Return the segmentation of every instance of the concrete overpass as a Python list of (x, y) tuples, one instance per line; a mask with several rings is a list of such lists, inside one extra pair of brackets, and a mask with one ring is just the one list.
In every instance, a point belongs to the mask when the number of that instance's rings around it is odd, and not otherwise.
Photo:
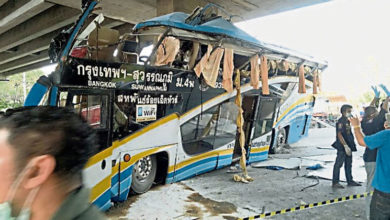
[[(42, 67), (50, 63), (48, 55), (49, 41), (63, 29), (70, 26), (78, 17), (80, 13), (81, 0), (0, 0), (0, 78), (4, 78), (10, 75)], [(215, 0), (101, 0), (98, 6), (102, 8), (98, 13), (103, 13), (106, 19), (102, 25), (112, 28), (117, 29), (122, 33), (129, 32), (135, 23), (160, 15), (166, 14), (175, 11), (181, 11), (189, 13), (198, 5), (202, 6), (210, 2), (220, 5), (230, 13), (237, 16), (232, 20), (240, 21), (272, 14), (320, 3), (329, 1), (331, 0)]]

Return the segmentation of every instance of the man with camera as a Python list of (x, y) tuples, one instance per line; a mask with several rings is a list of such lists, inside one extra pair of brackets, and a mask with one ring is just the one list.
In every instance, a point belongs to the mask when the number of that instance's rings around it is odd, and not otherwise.
[(390, 115), (388, 112), (386, 115), (386, 121), (384, 124), (385, 130), (379, 132), (369, 136), (364, 136), (361, 130), (359, 125), (360, 123), (358, 117), (351, 117), (349, 120), (354, 130), (355, 134), (357, 140), (359, 145), (366, 147), (372, 150), (377, 149), (376, 169), (372, 185), (374, 189), (374, 193), (372, 197), (370, 208), (370, 220), (386, 220), (390, 219)]

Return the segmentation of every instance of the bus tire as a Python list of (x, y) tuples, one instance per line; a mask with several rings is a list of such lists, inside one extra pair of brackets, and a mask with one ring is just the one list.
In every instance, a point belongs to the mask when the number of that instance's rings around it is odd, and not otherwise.
[(156, 176), (157, 168), (157, 161), (155, 155), (150, 155), (152, 156), (147, 156), (139, 160), (134, 166), (132, 174), (132, 179), (131, 190), (136, 194), (141, 194), (146, 192), (150, 189), (154, 182)]
[(276, 138), (276, 142), (273, 150), (275, 154), (276, 153), (282, 153), (284, 148), (285, 148), (287, 141), (287, 135), (286, 130), (285, 128), (281, 128), (278, 133)]

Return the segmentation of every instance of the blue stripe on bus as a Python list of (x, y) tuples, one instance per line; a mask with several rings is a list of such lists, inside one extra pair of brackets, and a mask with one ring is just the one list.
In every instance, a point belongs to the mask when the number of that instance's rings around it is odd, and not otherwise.
[(46, 92), (47, 92), (48, 88), (37, 82), (38, 83), (35, 83), (28, 94), (24, 103), (24, 106), (37, 106), (41, 101)]
[(90, 14), (90, 13), (97, 4), (97, 2), (95, 1), (93, 1), (85, 12), (82, 16), (82, 17), (72, 32), (72, 33), (69, 39), (68, 38), (68, 42), (64, 49), (62, 53), (61, 58), (68, 55), (71, 46), (74, 41), (75, 37), (75, 36), (78, 32), (83, 24), (85, 20)]
[(213, 170), (216, 168), (216, 161), (210, 161), (205, 163), (204, 163), (186, 170), (185, 171), (180, 173), (180, 174), (175, 175), (174, 181), (180, 181), (197, 175)]
[(111, 179), (111, 196), (113, 200), (114, 201), (118, 201), (119, 198), (118, 197), (119, 192), (118, 185), (119, 187), (118, 176), (119, 176), (118, 173), (114, 175)]
[(174, 181), (178, 181), (203, 173), (210, 171), (216, 168), (217, 160), (217, 156), (214, 156), (209, 158), (203, 159), (193, 163), (181, 168), (175, 172)]
[(104, 211), (111, 207), (111, 193), (109, 189), (108, 189), (93, 202), (93, 204), (97, 206), (100, 210)]
[[(287, 114), (282, 117), (283, 118), (279, 120), (275, 126), (276, 127), (288, 117), (289, 117), (293, 114), (298, 114), (303, 112), (307, 112), (305, 111), (312, 109), (311, 105), (309, 106), (308, 106), (304, 104), (301, 104), (294, 107), (294, 108), (290, 110)], [(306, 107), (308, 108), (300, 109), (304, 107)]]
[(130, 190), (132, 179), (132, 177), (133, 165), (132, 165), (121, 172), (120, 179), (119, 196), (118, 200), (121, 201), (126, 201)]
[(268, 151), (265, 151), (261, 152), (251, 153), (249, 158), (248, 163), (249, 163), (265, 160), (268, 158)]
[(233, 155), (231, 154), (227, 155), (220, 155), (218, 158), (218, 164), (217, 169), (219, 169), (229, 165), (232, 163), (232, 159)]

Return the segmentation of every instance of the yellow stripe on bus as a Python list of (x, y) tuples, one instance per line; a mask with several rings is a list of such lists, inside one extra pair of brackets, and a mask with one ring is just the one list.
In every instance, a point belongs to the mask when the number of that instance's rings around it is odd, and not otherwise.
[(112, 155), (112, 147), (110, 147), (106, 149), (91, 157), (88, 161), (84, 168), (87, 168), (103, 160)]
[(293, 109), (297, 106), (301, 104), (306, 102), (311, 101), (312, 97), (312, 95), (308, 95), (300, 99), (292, 105), (281, 114), (275, 122), (273, 126), (275, 126), (277, 122), (278, 122)]
[(250, 152), (252, 153), (256, 153), (260, 152), (267, 151), (269, 150), (269, 146), (268, 145), (263, 147), (258, 148), (254, 148), (252, 147)]
[(121, 159), (121, 170), (123, 170), (129, 167), (134, 164), (140, 159), (146, 157), (166, 149), (167, 148), (174, 146), (175, 145), (164, 145), (166, 146), (161, 146), (156, 148), (150, 149), (134, 155), (131, 155), (131, 158), (129, 162), (123, 162)]
[(177, 119), (180, 117), (175, 113), (159, 120), (154, 123), (147, 126), (139, 131), (138, 131), (131, 135), (121, 140), (117, 141), (116, 140), (113, 144), (113, 147), (114, 149), (125, 144), (126, 143), (132, 140), (153, 129), (157, 128), (157, 127), (166, 123), (172, 120)]
[[(224, 149), (225, 150), (212, 151), (205, 153), (189, 158), (189, 159), (179, 163), (179, 164), (176, 165), (176, 168), (179, 169), (184, 167), (188, 165), (204, 159), (211, 157), (217, 156), (221, 153), (231, 152), (232, 155), (233, 150), (231, 149), (226, 150)], [(172, 165), (169, 170), (174, 171), (171, 169)]]
[(93, 202), (107, 190), (109, 190), (111, 186), (111, 176), (108, 176), (92, 188), (90, 194), (90, 201)]

